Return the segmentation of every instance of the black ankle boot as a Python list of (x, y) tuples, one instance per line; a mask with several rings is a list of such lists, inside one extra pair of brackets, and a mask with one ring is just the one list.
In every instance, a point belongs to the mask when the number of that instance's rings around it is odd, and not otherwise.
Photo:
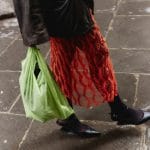
[(81, 136), (89, 137), (96, 136), (100, 135), (100, 133), (94, 129), (90, 127), (87, 125), (81, 123), (78, 119), (75, 114), (72, 114), (71, 116), (64, 120), (57, 120), (57, 124), (61, 126), (62, 126), (61, 130), (69, 134), (75, 134)]
[(111, 118), (113, 121), (117, 121), (117, 124), (120, 125), (128, 125), (126, 124), (138, 125), (144, 123), (149, 120), (150, 120), (150, 112), (144, 111), (139, 109), (139, 110), (127, 107), (121, 100), (119, 96), (120, 95), (116, 96), (115, 95), (114, 102), (110, 102), (109, 105), (111, 109)]

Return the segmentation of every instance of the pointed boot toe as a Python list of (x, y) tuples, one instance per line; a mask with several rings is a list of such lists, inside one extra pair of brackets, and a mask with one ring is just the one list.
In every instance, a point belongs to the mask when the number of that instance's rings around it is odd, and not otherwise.
[(138, 125), (142, 124), (150, 120), (150, 112), (147, 111), (143, 111), (143, 119), (142, 117), (141, 121), (140, 121), (136, 124)]
[(81, 124), (81, 126), (79, 130), (78, 129), (77, 134), (82, 136), (89, 137), (101, 135), (99, 134), (101, 133), (92, 128), (87, 125), (83, 124)]
[(65, 127), (63, 127), (60, 129), (68, 134), (77, 135), (81, 137), (93, 137), (101, 135), (101, 133), (92, 128), (87, 125), (83, 124), (78, 125), (80, 126), (70, 127), (69, 128), (64, 126)]

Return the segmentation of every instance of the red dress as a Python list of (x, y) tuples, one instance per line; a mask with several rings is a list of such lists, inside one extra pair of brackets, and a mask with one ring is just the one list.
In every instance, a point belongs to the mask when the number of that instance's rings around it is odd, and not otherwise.
[(108, 47), (103, 37), (100, 32), (99, 28), (92, 15), (93, 20), (95, 24), (92, 30), (83, 35), (78, 36), (68, 39), (52, 37), (50, 39), (50, 47), (51, 45), (50, 54), (50, 68), (52, 71), (56, 80), (65, 96), (71, 100), (73, 104), (86, 107), (97, 106), (104, 102), (108, 102), (113, 101), (114, 97), (118, 95), (117, 83), (114, 72), (112, 63), (110, 58), (109, 51)]

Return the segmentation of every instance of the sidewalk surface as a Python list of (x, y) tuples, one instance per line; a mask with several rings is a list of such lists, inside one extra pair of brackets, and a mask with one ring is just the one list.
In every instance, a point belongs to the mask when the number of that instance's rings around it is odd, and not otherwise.
[(3, 19), (7, 17), (7, 18), (10, 17), (14, 16), (14, 12), (12, 0), (1, 0), (0, 3), (0, 19)]
[[(85, 123), (90, 125), (102, 133), (102, 137), (86, 139), (71, 135), (67, 135), (60, 131), (54, 120), (44, 124), (25, 118), (21, 97), (20, 96), (18, 80), (21, 69), (20, 64), (21, 61), (25, 56), (27, 48), (23, 45), (22, 40), (20, 35), (16, 18), (8, 18), (10, 19), (0, 20), (0, 150), (64, 150), (105, 150), (150, 150), (150, 121), (146, 124), (138, 126), (117, 126), (115, 122), (111, 122), (109, 114), (110, 111), (106, 103), (99, 107), (88, 110), (76, 107), (76, 112), (79, 118)], [(95, 0), (95, 16), (97, 21), (100, 26), (101, 30), (107, 41), (110, 49), (110, 54), (113, 62), (121, 97), (128, 106), (150, 110), (150, 0)], [(41, 50), (48, 62), (49, 60), (49, 44), (47, 43), (40, 46)], [(0, 9), (0, 14), (5, 12)], [(1, 4), (3, 0), (0, 3)]]

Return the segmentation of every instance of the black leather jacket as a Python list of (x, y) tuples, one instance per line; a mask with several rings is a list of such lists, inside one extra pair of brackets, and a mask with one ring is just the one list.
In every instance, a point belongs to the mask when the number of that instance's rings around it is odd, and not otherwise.
[(25, 45), (29, 46), (33, 45), (37, 45), (48, 41), (50, 37), (50, 36), (66, 38), (69, 38), (73, 36), (80, 35), (85, 33), (92, 28), (93, 24), (93, 22), (90, 17), (89, 8), (93, 9), (94, 4), (93, 0), (13, 0), (15, 10), (19, 25), (23, 40)]

